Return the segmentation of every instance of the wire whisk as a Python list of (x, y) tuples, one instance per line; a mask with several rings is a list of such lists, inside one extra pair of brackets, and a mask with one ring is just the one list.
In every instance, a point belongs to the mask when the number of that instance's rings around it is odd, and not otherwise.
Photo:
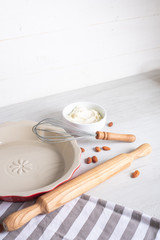
[(75, 127), (74, 127), (67, 123), (61, 120), (59, 120), (52, 118), (46, 118), (35, 125), (32, 129), (33, 132), (41, 141), (49, 143), (58, 143), (70, 141), (82, 138), (91, 137), (95, 137), (96, 139), (105, 140), (113, 140), (127, 142), (134, 142), (136, 139), (135, 135), (131, 134), (121, 134), (108, 132), (104, 132), (98, 131), (94, 134), (89, 133), (84, 131), (79, 131), (79, 129)]

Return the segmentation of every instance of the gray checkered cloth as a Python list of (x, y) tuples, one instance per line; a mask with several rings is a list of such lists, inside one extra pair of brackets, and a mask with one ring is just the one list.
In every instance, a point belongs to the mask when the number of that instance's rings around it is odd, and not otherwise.
[[(0, 233), (0, 239), (11, 240), (60, 240), (109, 240), (148, 240), (160, 240), (160, 221), (154, 218), (152, 218), (146, 215), (128, 208), (109, 202), (91, 197), (87, 195), (83, 195), (75, 199), (49, 214), (43, 214), (36, 217), (23, 227), (13, 232), (6, 232)], [(17, 203), (11, 203), (0, 201), (0, 215), (1, 221), (11, 213), (33, 204), (33, 202)]]

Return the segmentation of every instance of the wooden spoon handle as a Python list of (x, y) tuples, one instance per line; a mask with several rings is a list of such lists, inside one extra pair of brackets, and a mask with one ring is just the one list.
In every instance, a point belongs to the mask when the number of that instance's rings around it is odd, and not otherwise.
[(4, 227), (9, 231), (15, 230), (21, 227), (35, 216), (41, 213), (48, 213), (53, 211), (68, 202), (84, 193), (94, 187), (106, 180), (112, 176), (130, 166), (131, 162), (137, 158), (145, 156), (151, 152), (151, 146), (148, 144), (143, 144), (134, 151), (127, 154), (121, 154), (115, 157), (92, 169), (65, 183), (61, 185), (52, 191), (40, 196), (37, 200), (36, 204), (30, 207), (21, 210), (8, 216), (3, 222)]
[(97, 131), (96, 134), (96, 139), (105, 140), (113, 140), (127, 142), (134, 142), (136, 140), (136, 136), (132, 134), (120, 134), (116, 133), (106, 132)]

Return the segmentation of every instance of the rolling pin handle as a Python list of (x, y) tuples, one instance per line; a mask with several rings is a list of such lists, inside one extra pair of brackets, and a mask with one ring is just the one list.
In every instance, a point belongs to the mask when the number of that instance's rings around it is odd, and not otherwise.
[(35, 203), (35, 204), (26, 208), (25, 208), (13, 213), (6, 218), (5, 219), (3, 222), (3, 226), (6, 231), (12, 231), (18, 229), (28, 222), (29, 221), (34, 217), (42, 213), (41, 206), (39, 204)]
[(129, 156), (133, 158), (133, 160), (146, 156), (152, 152), (152, 148), (150, 144), (146, 143), (144, 144), (143, 144), (137, 148), (133, 151), (127, 154), (129, 155)]

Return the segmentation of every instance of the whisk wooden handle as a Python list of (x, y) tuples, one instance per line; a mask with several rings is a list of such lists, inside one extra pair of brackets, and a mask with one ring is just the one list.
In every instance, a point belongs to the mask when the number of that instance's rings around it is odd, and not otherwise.
[(137, 159), (137, 158), (145, 156), (151, 152), (151, 146), (148, 144), (143, 144), (131, 153), (125, 154), (121, 154), (92, 169), (88, 171), (68, 182), (61, 185), (52, 191), (45, 194), (39, 197), (34, 205), (30, 207), (21, 210), (8, 216), (3, 222), (3, 224), (6, 230), (11, 231), (15, 230), (21, 227), (30, 220), (37, 215), (41, 213), (49, 213), (53, 211), (68, 202), (84, 193), (99, 184), (106, 180), (112, 176), (130, 166), (133, 160)]
[(97, 131), (96, 134), (96, 139), (105, 140), (114, 140), (126, 142), (134, 142), (136, 140), (136, 136), (132, 134), (120, 134), (116, 133), (106, 132)]

